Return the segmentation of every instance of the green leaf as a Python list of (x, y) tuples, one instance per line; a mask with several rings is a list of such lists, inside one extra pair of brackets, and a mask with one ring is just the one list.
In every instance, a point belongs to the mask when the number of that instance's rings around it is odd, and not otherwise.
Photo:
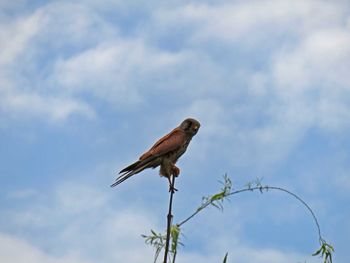
[(223, 199), (224, 195), (224, 194), (225, 193), (222, 192), (218, 193), (214, 195), (211, 197), (211, 201), (214, 201)]
[(227, 252), (224, 258), (223, 263), (227, 263), (228, 253), (229, 252)]
[(177, 247), (179, 243), (180, 228), (176, 225), (175, 225), (171, 226), (171, 228), (170, 233), (172, 242), (171, 245), (171, 251), (172, 253), (176, 253), (177, 251)]
[(312, 254), (312, 256), (316, 256), (320, 254), (322, 250), (323, 246), (321, 246), (316, 252)]

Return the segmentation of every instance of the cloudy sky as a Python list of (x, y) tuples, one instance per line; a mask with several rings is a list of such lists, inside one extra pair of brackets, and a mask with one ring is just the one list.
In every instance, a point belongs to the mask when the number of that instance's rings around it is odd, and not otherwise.
[[(219, 190), (218, 180), (226, 173), (232, 178), (236, 189), (261, 176), (265, 184), (285, 187), (302, 196), (316, 212), (324, 238), (336, 247), (335, 262), (349, 263), (350, 221), (349, 199), (350, 183), (350, 5), (348, 1), (291, 1), (284, 0), (214, 1), (100, 0), (54, 1), (0, 0), (0, 176), (0, 261), (6, 263), (75, 263), (120, 262), (141, 263), (153, 261), (153, 250), (145, 245), (140, 235), (148, 233), (151, 228), (161, 232), (165, 229), (168, 193), (166, 179), (160, 179), (155, 169), (136, 176), (114, 189), (109, 188), (119, 170), (139, 157), (153, 142), (176, 126), (186, 117), (196, 117), (203, 125), (179, 164), (182, 172), (178, 180), (174, 206), (175, 222), (184, 218), (200, 203), (201, 197)], [(230, 262), (254, 263), (322, 262), (310, 256), (318, 247), (317, 231), (311, 217), (301, 205), (289, 197), (277, 192), (264, 194), (252, 193), (232, 197), (222, 213), (211, 208), (184, 226), (183, 246), (178, 255), (178, 262), (220, 262), (228, 250)]]

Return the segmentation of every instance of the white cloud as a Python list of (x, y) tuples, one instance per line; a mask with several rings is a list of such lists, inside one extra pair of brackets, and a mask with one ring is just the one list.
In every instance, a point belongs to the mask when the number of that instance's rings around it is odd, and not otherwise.
[[(23, 258), (28, 257), (37, 263), (46, 262), (64, 263), (75, 262), (118, 262), (122, 261), (131, 262), (144, 262), (144, 258), (152, 258), (152, 249), (144, 244), (141, 234), (146, 233), (152, 228), (157, 228), (154, 215), (142, 208), (135, 208), (132, 204), (128, 209), (121, 205), (118, 209), (112, 204), (116, 201), (111, 199), (112, 191), (103, 192), (99, 191), (94, 187), (85, 183), (73, 182), (65, 182), (48, 193), (43, 192), (20, 209), (13, 209), (11, 213), (7, 213), (8, 219), (8, 229), (26, 229), (33, 233), (41, 233), (33, 236), (18, 235), (18, 237), (7, 235), (6, 239), (1, 240), (0, 235), (0, 243), (5, 242), (9, 245), (8, 254), (0, 254), (0, 262), (23, 262)], [(20, 256), (12, 252), (16, 247), (24, 249)], [(18, 190), (8, 196), (18, 196)], [(56, 238), (47, 238), (47, 234)], [(123, 200), (117, 200), (120, 205)], [(118, 194), (113, 197), (118, 199)], [(85, 261), (82, 259), (90, 259)]]
[(141, 91), (146, 88), (141, 86), (139, 82), (146, 79), (149, 74), (161, 74), (163, 70), (184, 61), (182, 54), (173, 54), (148, 47), (140, 40), (136, 39), (129, 39), (118, 38), (112, 42), (106, 43), (102, 43), (95, 47), (65, 60), (61, 60), (57, 61), (54, 79), (63, 87), (73, 93), (86, 92), (92, 93), (97, 97), (110, 102), (123, 106), (138, 103), (142, 100)]
[[(4, 112), (9, 116), (41, 117), (50, 121), (61, 121), (67, 119), (73, 114), (81, 115), (89, 118), (94, 117), (95, 113), (93, 109), (84, 102), (78, 99), (71, 97), (67, 97), (65, 93), (49, 94), (52, 90), (45, 81), (45, 79), (41, 79), (36, 83), (36, 77), (42, 73), (36, 71), (30, 72), (40, 62), (37, 57), (40, 44), (40, 38), (47, 29), (48, 21), (50, 17), (45, 7), (38, 9), (31, 14), (20, 17), (13, 20), (7, 19), (0, 25), (0, 82), (1, 86), (0, 93), (0, 110)], [(27, 79), (28, 70), (31, 79)]]
[(29, 16), (22, 17), (14, 20), (6, 21), (0, 24), (0, 66), (1, 66), (13, 63), (18, 56), (25, 51), (27, 46), (32, 39), (38, 34), (40, 30), (43, 17), (42, 12), (38, 11), (33, 14)]
[(84, 3), (66, 1), (54, 2), (54, 1), (38, 8), (45, 18), (42, 22), (42, 27), (39, 36), (33, 44), (35, 45), (46, 44), (46, 49), (50, 49), (54, 59), (57, 55), (60, 57), (66, 57), (69, 52), (64, 48), (77, 48), (78, 52), (92, 46), (115, 37), (119, 31), (118, 25), (112, 24), (97, 12), (96, 9), (89, 6)]
[[(218, 131), (215, 143), (227, 134), (226, 144), (232, 145), (231, 157), (235, 165), (258, 163), (268, 166), (284, 159), (298, 144), (311, 128), (334, 131), (344, 131), (349, 127), (350, 93), (348, 87), (350, 83), (347, 72), (349, 66), (349, 19), (344, 2), (333, 3), (322, 1), (295, 2), (291, 1), (272, 1), (237, 1), (233, 3), (220, 2), (216, 4), (194, 3), (170, 8), (162, 7), (154, 11), (152, 24), (157, 30), (149, 32), (154, 40), (171, 38), (172, 33), (184, 32), (179, 45), (180, 50), (192, 55), (185, 65), (186, 70), (193, 73), (188, 75), (185, 84), (197, 93), (191, 107), (187, 105), (181, 115), (194, 112), (203, 123), (210, 123), (211, 129)], [(203, 78), (204, 82), (194, 82), (193, 79)], [(220, 107), (220, 113), (209, 119)], [(236, 55), (235, 50), (247, 50)], [(202, 132), (209, 131), (208, 127), (203, 126)], [(193, 67), (192, 61), (201, 61)], [(202, 103), (208, 101), (209, 96), (212, 104)], [(184, 76), (185, 72), (179, 72), (178, 76)], [(181, 91), (184, 86), (176, 86)], [(169, 28), (173, 29), (170, 34)]]
[(276, 84), (276, 91), (283, 104), (287, 109), (299, 104), (298, 114), (295, 117), (301, 118), (301, 113), (308, 114), (310, 117), (308, 121), (311, 125), (326, 129), (330, 129), (341, 130), (349, 126), (350, 95), (349, 93), (350, 79), (346, 73), (346, 69), (350, 67), (350, 34), (344, 29), (333, 29), (335, 30), (313, 32), (307, 37), (293, 50), (289, 50), (282, 54), (277, 55), (273, 68), (273, 72)]
[(234, 43), (235, 42), (244, 43), (249, 49), (265, 43), (259, 43), (258, 40), (268, 41), (268, 43), (281, 41), (280, 36), (288, 34), (307, 34), (310, 29), (314, 28), (331, 26), (341, 22), (345, 13), (341, 5), (325, 2), (327, 1), (309, 1), (305, 2), (284, 0), (280, 1), (276, 0), (269, 0), (267, 1), (236, 1), (233, 3), (228, 3), (224, 1), (215, 5), (202, 3), (193, 3), (171, 9), (160, 9), (155, 15), (155, 20), (162, 24), (172, 25), (176, 24), (183, 25), (190, 25), (193, 31), (190, 39), (196, 43), (200, 43), (206, 40)]
[[(74, 249), (62, 255), (57, 255), (51, 254), (38, 247), (35, 246), (24, 240), (14, 236), (6, 234), (0, 234), (0, 260), (4, 263), (20, 262), (35, 263), (79, 263), (100, 262), (98, 258), (94, 259), (88, 258), (82, 255), (87, 251), (79, 251)], [(272, 249), (260, 249), (236, 244), (232, 249), (228, 249), (228, 244), (232, 244), (232, 239), (226, 243), (226, 247), (229, 252), (228, 260), (237, 261), (244, 263), (287, 262), (298, 262), (306, 258), (305, 255), (289, 252), (284, 252)], [(139, 248), (134, 246), (127, 241), (135, 232), (128, 232), (126, 236), (122, 236), (117, 232), (120, 237), (124, 237), (118, 242), (109, 246), (110, 251), (109, 259), (103, 262), (118, 262), (123, 261), (133, 263), (142, 263), (146, 261), (152, 261), (154, 253), (150, 252), (151, 248), (142, 244), (145, 248)], [(184, 251), (181, 248), (177, 256), (177, 261), (186, 263), (195, 262), (211, 263), (212, 262), (220, 262), (226, 253), (223, 247), (217, 251), (198, 252)], [(126, 221), (117, 223), (124, 226), (124, 231), (126, 226), (130, 225), (136, 218), (132, 217)], [(317, 260), (307, 257), (307, 262), (317, 262)], [(102, 241), (94, 239), (96, 243)], [(100, 246), (97, 244), (96, 249)], [(101, 260), (106, 258), (100, 257)], [(138, 226), (137, 222), (134, 226)]]
[(92, 261), (83, 259), (77, 254), (74, 253), (61, 256), (54, 256), (49, 254), (27, 242), (19, 238), (6, 234), (0, 233), (0, 261), (4, 263), (11, 263), (15, 262), (22, 263), (20, 262), (33, 263), (88, 263)]
[(86, 103), (76, 100), (68, 98), (51, 97), (47, 97), (33, 93), (26, 94), (22, 93), (4, 93), (0, 100), (0, 109), (5, 112), (11, 115), (21, 114), (22, 116), (37, 117), (37, 116), (42, 117), (50, 121), (61, 121), (66, 119), (74, 114), (82, 115), (89, 118), (93, 118), (95, 114), (94, 110), (89, 107)]
[[(42, 116), (55, 121), (64, 120), (75, 114), (90, 118), (95, 115), (95, 109), (81, 98), (87, 95), (110, 103), (119, 108), (130, 105), (134, 105), (144, 100), (141, 91), (145, 89), (144, 84), (149, 85), (151, 76), (159, 74), (184, 61), (184, 55), (164, 51), (147, 45), (143, 40), (137, 37), (128, 38), (119, 35), (118, 26), (107, 21), (94, 9), (81, 3), (71, 4), (63, 3), (50, 3), (39, 8), (33, 13), (25, 16), (12, 23), (3, 24), (0, 30), (0, 38), (4, 40), (0, 57), (0, 62), (4, 65), (0, 70), (0, 81), (3, 85), (2, 109), (19, 116), (21, 112), (25, 112), (24, 116)], [(15, 45), (8, 41), (13, 30), (16, 34)], [(71, 53), (66, 50), (77, 50)]]

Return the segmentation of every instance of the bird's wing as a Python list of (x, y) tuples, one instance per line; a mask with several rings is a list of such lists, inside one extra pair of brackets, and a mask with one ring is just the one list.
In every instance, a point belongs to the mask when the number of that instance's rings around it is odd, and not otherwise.
[(154, 144), (151, 149), (142, 155), (139, 160), (125, 168), (119, 172), (121, 174), (111, 186), (113, 187), (123, 182), (130, 177), (138, 173), (147, 168), (152, 167), (159, 165), (157, 159), (161, 156), (180, 147), (185, 143), (186, 137), (185, 132), (178, 128), (176, 128), (168, 134), (163, 137)]
[(184, 131), (178, 128), (175, 128), (174, 130), (160, 139), (152, 146), (150, 150), (143, 154), (140, 158), (141, 161), (149, 158), (152, 157), (160, 156), (176, 149), (180, 147), (184, 144), (186, 136), (185, 135)]

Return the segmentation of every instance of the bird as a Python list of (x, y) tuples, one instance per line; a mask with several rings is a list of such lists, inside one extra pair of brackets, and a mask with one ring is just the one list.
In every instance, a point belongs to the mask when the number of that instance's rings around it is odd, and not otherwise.
[(180, 173), (180, 169), (175, 165), (178, 160), (185, 152), (191, 140), (197, 133), (200, 127), (200, 122), (192, 118), (187, 118), (177, 127), (157, 141), (148, 151), (141, 155), (137, 161), (124, 168), (119, 172), (120, 176), (116, 178), (115, 182), (110, 187), (114, 187), (118, 185), (134, 175), (148, 168), (155, 168), (160, 166), (159, 175), (167, 178), (169, 182), (169, 191), (177, 190), (171, 185), (171, 176), (177, 177)]

